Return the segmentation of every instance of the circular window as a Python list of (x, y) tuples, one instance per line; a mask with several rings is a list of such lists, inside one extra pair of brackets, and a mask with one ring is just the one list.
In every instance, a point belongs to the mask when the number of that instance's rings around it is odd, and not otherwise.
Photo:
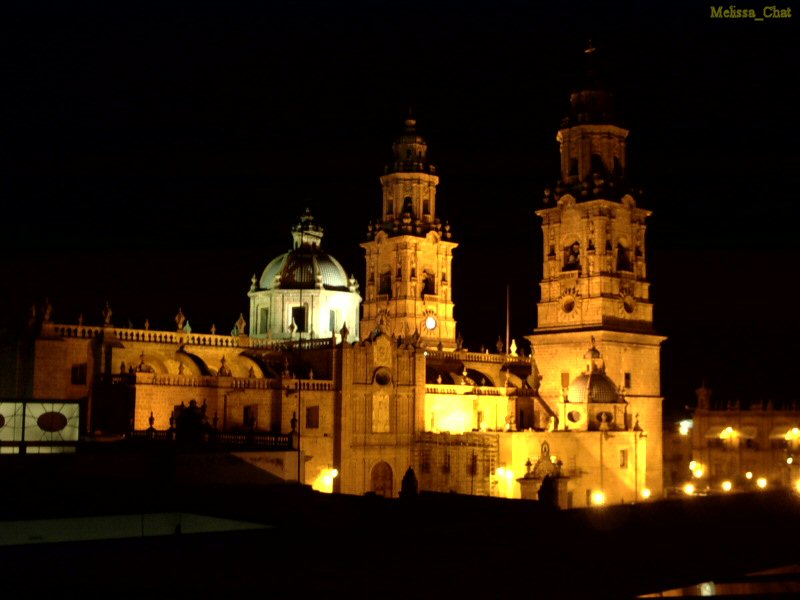
[(67, 426), (67, 419), (62, 413), (52, 412), (46, 412), (40, 415), (37, 420), (37, 424), (43, 431), (50, 432), (59, 432)]
[(572, 312), (575, 307), (575, 300), (572, 296), (567, 296), (562, 300), (561, 307), (564, 313), (568, 313)]
[(379, 385), (383, 386), (387, 385), (391, 383), (391, 376), (388, 370), (384, 369), (380, 369), (375, 373), (374, 381)]
[(626, 313), (630, 314), (633, 313), (635, 306), (634, 300), (629, 296), (625, 296), (623, 300), (623, 307)]
[(570, 421), (574, 423), (580, 422), (581, 418), (581, 413), (578, 411), (573, 410), (569, 412), (567, 416)]

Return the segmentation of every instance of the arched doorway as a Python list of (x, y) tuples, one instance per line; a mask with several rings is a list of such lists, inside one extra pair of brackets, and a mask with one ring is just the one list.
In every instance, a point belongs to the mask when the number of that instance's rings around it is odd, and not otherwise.
[(392, 469), (388, 463), (382, 461), (373, 466), (371, 473), (371, 482), (370, 489), (377, 495), (389, 498), (393, 498), (393, 474)]

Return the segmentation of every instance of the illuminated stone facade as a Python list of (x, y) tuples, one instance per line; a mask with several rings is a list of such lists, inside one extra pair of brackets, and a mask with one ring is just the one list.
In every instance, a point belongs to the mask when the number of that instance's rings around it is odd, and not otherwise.
[(366, 251), (366, 296), (364, 301), (361, 328), (366, 333), (374, 330), (383, 321), (391, 334), (406, 338), (417, 335), (425, 347), (453, 350), (457, 347), (456, 324), (453, 316), (451, 255), (457, 244), (452, 242), (449, 224), (441, 222), (436, 213), (436, 190), (439, 180), (434, 167), (427, 161), (427, 142), (416, 132), (416, 119), (410, 118), (405, 121), (405, 131), (393, 144), (394, 161), (381, 178), (383, 197), (381, 217), (368, 227), (368, 241), (360, 244)]
[(581, 416), (579, 421), (572, 421), (574, 398), (570, 398), (570, 383), (584, 370), (582, 358), (588, 336), (592, 336), (603, 355), (606, 374), (621, 387), (627, 407), (626, 421), (615, 425), (628, 430), (637, 422), (648, 437), (647, 486), (655, 496), (662, 493), (662, 400), (660, 388), (660, 345), (666, 338), (655, 333), (646, 267), (645, 221), (651, 212), (636, 206), (636, 190), (629, 185), (626, 175), (626, 141), (628, 131), (616, 124), (611, 96), (598, 81), (593, 62), (595, 50), (589, 47), (586, 58), (589, 62), (585, 87), (571, 95), (569, 113), (557, 135), (561, 151), (561, 178), (555, 186), (545, 190), (544, 207), (536, 212), (543, 224), (543, 275), (538, 306), (538, 325), (530, 340), (535, 350), (537, 363), (543, 375), (540, 390), (543, 399), (558, 409), (558, 428), (585, 430), (588, 426)]
[(323, 231), (308, 210), (292, 230), (294, 249), (273, 259), (264, 270), (260, 278), (253, 276), (249, 293), (251, 334), (255, 338), (280, 340), (326, 338), (339, 335), (344, 328), (349, 334), (346, 341), (359, 340), (360, 309), (361, 296), (357, 293), (358, 285), (353, 276), (348, 277), (340, 263), (321, 249)]
[[(565, 167), (550, 206), (540, 211), (545, 235), (544, 269), (538, 328), (531, 337), (537, 360), (510, 350), (496, 354), (470, 352), (463, 347), (453, 316), (451, 263), (456, 243), (436, 212), (437, 175), (427, 161), (427, 146), (410, 117), (394, 146), (394, 161), (382, 178), (382, 216), (367, 230), (365, 292), (359, 332), (357, 287), (332, 258), (320, 251), (322, 231), (307, 213), (293, 231), (294, 249), (271, 262), (250, 288), (250, 332), (243, 316), (229, 334), (193, 332), (180, 311), (173, 332), (115, 327), (109, 308), (103, 325), (53, 324), (46, 310), (22, 347), (18, 393), (32, 397), (75, 399), (85, 402), (88, 432), (169, 431), (187, 405), (201, 412), (213, 435), (244, 433), (291, 438), (305, 457), (303, 480), (321, 491), (398, 496), (402, 477), (411, 466), (422, 490), (518, 498), (539, 488), (530, 478), (542, 472), (543, 447), (559, 474), (560, 506), (585, 506), (594, 502), (631, 502), (661, 490), (661, 399), (659, 395), (659, 337), (653, 333), (644, 255), (644, 218), (650, 213), (637, 208), (631, 194), (616, 185), (624, 183), (624, 129), (582, 116), (580, 105), (606, 102), (602, 91), (573, 95), (573, 118), (578, 120), (559, 131)], [(587, 189), (601, 164), (607, 173)]]

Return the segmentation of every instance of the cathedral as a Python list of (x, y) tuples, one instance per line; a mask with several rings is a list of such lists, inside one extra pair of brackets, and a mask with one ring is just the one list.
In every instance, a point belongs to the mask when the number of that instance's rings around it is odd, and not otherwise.
[[(196, 413), (206, 438), (245, 436), (298, 456), (297, 479), (321, 491), (398, 497), (404, 475), (412, 469), (421, 490), (513, 498), (551, 497), (563, 508), (610, 503), (628, 503), (662, 496), (660, 345), (666, 338), (655, 334), (646, 268), (645, 221), (651, 212), (639, 206), (626, 175), (626, 136), (615, 117), (611, 94), (594, 80), (591, 63), (586, 83), (571, 95), (568, 113), (557, 133), (562, 168), (557, 184), (547, 188), (539, 211), (544, 241), (537, 328), (528, 336), (534, 352), (528, 357), (517, 352), (515, 343), (494, 353), (467, 350), (454, 317), (452, 263), (458, 235), (436, 209), (438, 177), (414, 118), (409, 117), (392, 146), (393, 159), (380, 178), (382, 193), (379, 218), (367, 225), (363, 287), (325, 250), (323, 225), (307, 210), (287, 233), (292, 249), (272, 259), (250, 280), (248, 318), (243, 314), (231, 332), (194, 332), (179, 309), (172, 331), (118, 326), (108, 305), (103, 323), (55, 323), (49, 306), (31, 317), (28, 337), (19, 343), (14, 400), (0, 400), (0, 436), (10, 448), (26, 428), (40, 428), (52, 434), (75, 422), (75, 415), (58, 417), (55, 401), (79, 407), (81, 435), (163, 436), (180, 429), (181, 418)], [(22, 402), (51, 401), (51, 408), (32, 420), (19, 418)]]

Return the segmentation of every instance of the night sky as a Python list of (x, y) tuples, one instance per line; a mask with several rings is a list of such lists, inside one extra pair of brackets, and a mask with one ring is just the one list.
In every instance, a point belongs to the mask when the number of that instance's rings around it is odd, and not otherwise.
[(669, 337), (663, 348), (662, 384), (669, 414), (694, 401), (694, 390), (704, 378), (717, 397), (744, 400), (798, 398), (795, 377), (800, 351), (797, 296), (798, 226), (798, 18), (760, 22), (711, 19), (708, 3), (498, 2), (141, 2), (123, 8), (116, 3), (7, 1), (0, 10), (3, 75), (0, 110), (0, 192), (5, 212), (0, 222), (2, 326), (11, 331), (24, 322), (30, 305), (49, 297), (55, 321), (99, 323), (106, 300), (113, 307), (115, 324), (172, 328), (179, 306), (195, 331), (229, 330), (241, 311), (247, 317), (250, 277), (291, 246), (290, 228), (308, 206), (326, 231), (323, 245), (364, 285), (363, 240), (381, 205), (380, 177), (410, 107), (441, 177), (436, 212), (451, 223), (456, 242), (453, 279), (456, 316), (467, 347), (491, 346), (505, 331), (506, 285), (511, 289), (511, 334), (519, 344), (533, 331), (541, 265), (541, 229), (534, 211), (541, 207), (542, 189), (559, 178), (556, 133), (582, 71), (583, 50), (591, 38), (619, 107), (620, 123), (630, 129), (628, 176), (644, 190), (637, 203), (653, 211), (646, 241), (657, 331)]

